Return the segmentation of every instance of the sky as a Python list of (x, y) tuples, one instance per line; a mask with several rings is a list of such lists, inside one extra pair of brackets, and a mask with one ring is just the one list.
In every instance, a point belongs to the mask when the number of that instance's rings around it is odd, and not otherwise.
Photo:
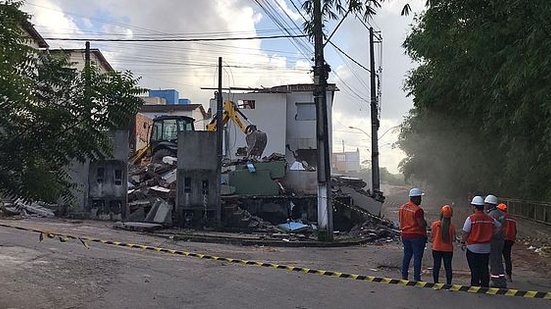
[[(63, 0), (27, 0), (23, 9), (32, 15), (32, 22), (44, 38), (66, 37), (77, 38), (99, 37), (110, 38), (211, 37), (248, 37), (286, 34), (281, 27), (298, 34), (304, 20), (292, 4), (301, 5), (302, 0), (227, 0), (156, 0), (107, 0), (85, 1)], [(140, 84), (148, 89), (173, 88), (178, 90), (181, 98), (188, 98), (207, 107), (209, 99), (213, 96), (212, 90), (201, 90), (201, 87), (216, 87), (216, 59), (222, 55), (224, 62), (224, 85), (236, 87), (269, 87), (275, 85), (312, 82), (310, 71), (313, 46), (307, 39), (284, 39), (208, 42), (92, 42), (92, 48), (99, 48), (115, 69), (132, 71), (141, 78)], [(415, 13), (420, 13), (426, 0), (386, 0), (370, 22), (375, 29), (381, 31), (383, 41), (375, 47), (377, 66), (382, 66), (380, 149), (380, 165), (397, 174), (399, 162), (405, 157), (404, 152), (393, 146), (398, 136), (397, 127), (412, 106), (412, 101), (402, 90), (406, 73), (414, 67), (401, 46), (411, 27)], [(349, 126), (360, 128), (370, 134), (369, 85), (369, 74), (328, 45), (325, 50), (326, 60), (333, 68), (328, 82), (336, 83), (340, 91), (336, 94), (333, 104), (333, 151), (342, 151), (343, 140), (346, 152), (359, 149), (362, 160), (370, 159), (370, 141), (367, 135)], [(330, 40), (363, 66), (369, 67), (368, 30), (353, 16), (348, 16)], [(48, 40), (51, 48), (83, 48), (85, 43)], [(414, 13), (409, 16), (399, 16), (404, 3), (410, 3)], [(326, 26), (326, 32), (331, 33), (337, 24), (330, 21)], [(279, 24), (273, 21), (272, 16), (277, 16)]]

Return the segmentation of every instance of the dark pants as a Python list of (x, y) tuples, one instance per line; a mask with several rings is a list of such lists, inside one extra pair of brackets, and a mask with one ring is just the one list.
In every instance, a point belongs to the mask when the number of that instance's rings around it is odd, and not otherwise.
[(408, 280), (409, 266), (412, 256), (414, 260), (414, 281), (421, 281), (421, 268), (424, 249), (426, 242), (426, 237), (419, 237), (421, 238), (406, 239), (402, 239), (403, 244), (404, 248), (404, 253), (402, 267), (402, 279)]
[(433, 277), (434, 283), (439, 283), (439, 274), (441, 266), (442, 258), (444, 262), (444, 267), (446, 274), (446, 284), (451, 285), (452, 277), (452, 264), (453, 252), (435, 251), (433, 250), (432, 252), (434, 264), (433, 265)]
[(489, 259), (490, 253), (484, 254), (474, 253), (467, 249), (466, 257), (471, 271), (471, 286), (489, 287)]
[(505, 240), (500, 238), (496, 239), (494, 238), (491, 242), (491, 250), (489, 263), (490, 265), (490, 273), (491, 283), (493, 287), (506, 288), (507, 284), (505, 276), (505, 271), (503, 263), (503, 251)]
[(503, 256), (505, 263), (505, 271), (507, 275), (512, 276), (512, 247), (515, 241), (507, 240), (506, 239), (505, 244), (503, 250)]

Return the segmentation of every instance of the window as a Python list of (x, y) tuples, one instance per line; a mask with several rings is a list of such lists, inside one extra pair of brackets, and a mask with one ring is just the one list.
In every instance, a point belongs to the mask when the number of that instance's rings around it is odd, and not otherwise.
[(185, 177), (184, 180), (184, 193), (191, 193), (191, 178), (189, 177)]
[(178, 139), (177, 138), (178, 129), (177, 125), (176, 120), (172, 119), (173, 120), (167, 120), (163, 121), (163, 137), (162, 135), (163, 140), (167, 140), (169, 141)]
[(122, 170), (118, 169), (116, 169), (115, 172), (114, 181), (115, 185), (122, 185)]
[(238, 108), (243, 109), (255, 109), (255, 100), (238, 100)]
[(300, 103), (296, 102), (297, 109), (297, 113), (295, 117), (296, 121), (309, 121), (316, 120), (316, 107), (314, 103)]
[(104, 181), (104, 173), (105, 171), (103, 167), (99, 167), (98, 166), (96, 175), (97, 181), (97, 183), (103, 183)]
[(185, 119), (187, 120), (178, 120), (179, 126), (180, 133), (182, 131), (193, 131), (193, 122), (189, 120)]

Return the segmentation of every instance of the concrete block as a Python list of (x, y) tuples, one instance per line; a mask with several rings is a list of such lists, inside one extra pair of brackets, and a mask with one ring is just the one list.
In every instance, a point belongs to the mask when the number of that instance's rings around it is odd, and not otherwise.
[(230, 173), (229, 180), (229, 185), (235, 187), (235, 193), (245, 195), (264, 195), (268, 196), (279, 195), (279, 187), (272, 178), (269, 170), (262, 170), (255, 173), (251, 173), (247, 170), (237, 170)]

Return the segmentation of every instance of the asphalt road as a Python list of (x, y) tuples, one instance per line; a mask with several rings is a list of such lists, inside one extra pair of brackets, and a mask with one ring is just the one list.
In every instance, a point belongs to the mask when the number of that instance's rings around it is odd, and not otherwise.
[[(82, 244), (72, 241), (62, 243), (56, 240), (49, 240), (39, 243), (37, 234), (9, 229), (0, 227), (0, 308), (243, 308), (464, 308), (474, 306), (481, 308), (549, 308), (551, 300), (481, 295), (397, 286), (318, 276), (250, 266), (235, 265), (222, 262), (202, 260), (93, 244), (88, 250)], [(298, 255), (291, 263), (295, 264), (306, 263), (312, 253), (326, 265), (336, 264), (331, 270), (340, 270), (348, 262), (335, 253), (346, 249), (303, 249), (294, 252)], [(209, 244), (204, 248), (210, 251), (219, 251), (227, 254), (253, 255), (259, 248), (229, 248), (224, 245)], [(368, 249), (360, 253), (369, 255), (371, 251), (381, 259), (385, 258), (383, 251)], [(190, 244), (190, 250), (197, 250), (201, 244)], [(270, 250), (264, 250), (262, 254), (270, 254)]]

